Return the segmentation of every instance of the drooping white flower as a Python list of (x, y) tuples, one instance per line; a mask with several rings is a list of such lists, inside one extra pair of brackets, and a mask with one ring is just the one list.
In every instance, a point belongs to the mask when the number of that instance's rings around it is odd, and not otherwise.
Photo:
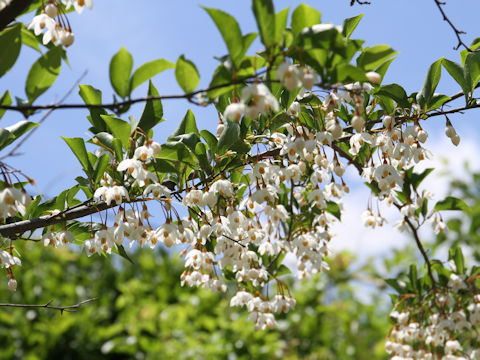
[(243, 103), (232, 103), (227, 106), (224, 112), (223, 117), (224, 120), (228, 120), (238, 122), (245, 113), (246, 111), (246, 105)]

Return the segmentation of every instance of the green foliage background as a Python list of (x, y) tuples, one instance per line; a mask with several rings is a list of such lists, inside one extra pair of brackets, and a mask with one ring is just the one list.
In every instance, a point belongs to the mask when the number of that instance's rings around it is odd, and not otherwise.
[(372, 302), (367, 305), (356, 299), (349, 267), (352, 258), (347, 254), (338, 255), (334, 260), (331, 272), (302, 282), (293, 291), (297, 300), (296, 310), (279, 318), (279, 329), (255, 332), (245, 312), (229, 307), (227, 296), (206, 291), (180, 287), (179, 277), (184, 267), (177, 254), (140, 249), (131, 255), (134, 265), (116, 256), (111, 258), (99, 257), (88, 258), (73, 250), (44, 248), (30, 242), (21, 247), (23, 265), (35, 270), (17, 272), (18, 290), (12, 294), (4, 286), (0, 290), (0, 298), (6, 302), (41, 304), (53, 299), (53, 304), (71, 305), (90, 297), (100, 297), (97, 301), (81, 307), (77, 312), (61, 314), (56, 310), (34, 309), (2, 308), (0, 312), (0, 338), (2, 342), (1, 359), (213, 359), (383, 359), (383, 344), (388, 328), (388, 299), (375, 295)]

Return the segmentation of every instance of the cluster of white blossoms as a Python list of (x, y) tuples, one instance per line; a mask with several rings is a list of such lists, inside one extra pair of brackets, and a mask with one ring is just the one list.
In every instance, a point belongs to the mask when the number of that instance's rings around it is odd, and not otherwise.
[(51, 42), (56, 46), (62, 45), (68, 47), (72, 45), (74, 41), (74, 35), (65, 14), (62, 9), (62, 4), (67, 10), (73, 6), (78, 13), (82, 13), (85, 6), (86, 6), (92, 9), (93, 5), (92, 0), (59, 0), (60, 3), (55, 0), (49, 0), (46, 6), (45, 6), (40, 14), (34, 17), (28, 27), (28, 29), (33, 29), (36, 36), (37, 36), (43, 33), (42, 43), (46, 45)]
[(392, 360), (408, 360), (412, 359), (433, 360), (480, 360), (480, 344), (477, 333), (480, 329), (480, 295), (475, 295), (474, 291), (466, 281), (464, 275), (451, 274), (448, 282), (447, 289), (439, 290), (434, 298), (424, 303), (416, 310), (409, 311), (405, 310), (399, 312), (395, 310), (390, 314), (395, 323), (389, 335), (385, 347)]
[(17, 282), (14, 277), (12, 270), (13, 266), (21, 266), (21, 261), (18, 257), (13, 255), (11, 250), (10, 252), (4, 250), (0, 250), (0, 268), (6, 269), (7, 275), (9, 279), (8, 283), (8, 287), (10, 291), (16, 291), (17, 286)]
[(12, 217), (18, 214), (25, 215), (27, 207), (31, 204), (31, 198), (24, 190), (20, 190), (14, 187), (6, 187), (2, 190), (0, 190), (0, 220), (6, 219), (8, 217)]

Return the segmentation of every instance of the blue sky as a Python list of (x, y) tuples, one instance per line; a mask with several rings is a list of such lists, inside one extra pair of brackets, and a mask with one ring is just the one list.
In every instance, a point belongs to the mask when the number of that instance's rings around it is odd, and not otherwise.
[[(105, 101), (112, 101), (112, 89), (109, 82), (108, 68), (111, 57), (124, 45), (133, 55), (135, 68), (148, 61), (159, 58), (165, 58), (173, 62), (182, 54), (196, 63), (201, 76), (200, 87), (207, 86), (217, 62), (213, 57), (225, 55), (226, 48), (214, 24), (200, 5), (221, 9), (235, 16), (240, 24), (243, 33), (256, 32), (256, 25), (250, 7), (250, 1), (206, 0), (200, 2), (183, 0), (173, 1), (134, 1), (120, 0), (110, 1), (94, 0), (94, 10), (86, 9), (81, 16), (71, 12), (69, 19), (76, 37), (74, 45), (67, 50), (71, 68), (64, 64), (60, 75), (54, 86), (37, 100), (37, 104), (49, 104), (62, 97), (86, 69), (89, 73), (81, 82), (102, 89)], [(364, 13), (364, 17), (352, 37), (366, 40), (365, 46), (387, 43), (400, 53), (391, 66), (383, 83), (398, 83), (406, 88), (408, 93), (420, 90), (429, 65), (442, 56), (460, 63), (458, 51), (452, 50), (457, 42), (453, 32), (441, 16), (433, 1), (402, 0), (398, 1), (372, 0), (372, 5), (349, 7), (350, 0), (305, 1), (322, 12), (322, 21), (340, 25), (345, 18)], [(23, 170), (37, 181), (38, 191), (51, 196), (75, 184), (74, 178), (81, 173), (80, 166), (60, 136), (88, 138), (87, 130), (90, 125), (86, 118), (87, 110), (60, 110), (54, 112), (22, 148), (25, 155), (7, 159), (7, 163)], [(467, 33), (463, 38), (467, 44), (480, 34), (478, 24), (479, 0), (462, 0), (460, 4), (450, 0), (444, 9), (455, 24)], [(39, 54), (24, 47), (14, 69), (0, 80), (0, 94), (8, 88), (13, 96), (25, 97), (24, 84), (29, 68)], [(164, 101), (165, 121), (157, 127), (155, 139), (161, 143), (174, 130), (188, 108), (194, 106), (183, 101)], [(463, 141), (469, 141), (471, 151), (476, 151), (475, 135), (479, 130), (477, 109), (464, 116), (451, 116), (454, 124)], [(174, 78), (173, 71), (169, 70), (152, 79), (161, 94), (182, 93)], [(449, 149), (453, 147), (445, 142), (443, 118), (436, 118), (425, 125), (436, 147)], [(200, 128), (215, 128), (218, 118), (214, 108), (192, 107)], [(438, 91), (447, 94), (457, 93), (460, 89), (444, 70)], [(22, 119), (20, 115), (9, 111), (1, 120), (2, 127)], [(275, 4), (276, 11), (288, 7), (292, 10), (301, 2), (278, 0)], [(140, 116), (144, 105), (135, 105), (128, 115)], [(135, 89), (133, 97), (146, 96), (146, 85)], [(75, 103), (81, 102), (76, 89), (66, 102)], [(251, 52), (262, 49), (258, 40), (251, 48)], [(363, 190), (362, 197), (367, 201), (368, 191)], [(38, 121), (42, 114), (32, 117), (31, 121)], [(27, 23), (31, 16), (21, 19)]]

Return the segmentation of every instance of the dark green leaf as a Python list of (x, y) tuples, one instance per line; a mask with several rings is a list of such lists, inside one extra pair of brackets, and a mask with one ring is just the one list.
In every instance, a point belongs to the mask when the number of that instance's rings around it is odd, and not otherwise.
[(408, 97), (404, 89), (400, 85), (396, 84), (388, 84), (380, 87), (376, 90), (375, 94), (385, 96), (395, 101), (400, 107), (405, 108), (409, 108), (410, 104), (408, 100)]
[(115, 152), (116, 158), (118, 162), (122, 161), (123, 159), (122, 143), (120, 139), (116, 138), (114, 138), (112, 142), (113, 148)]
[(16, 138), (18, 138), (33, 128), (39, 125), (40, 124), (32, 122), (26, 121), (21, 121), (6, 128), (6, 130), (10, 131), (15, 137)]
[(165, 59), (158, 59), (146, 63), (137, 68), (134, 72), (131, 78), (130, 89), (130, 93), (137, 87), (154, 76), (163, 71), (175, 67), (175, 64)]
[[(153, 100), (148, 100), (145, 105), (142, 115), (137, 126), (143, 130), (146, 134), (152, 128), (163, 120), (163, 107), (162, 103), (160, 99)], [(159, 96), (158, 90), (154, 86), (152, 81), (149, 82), (148, 96)]]
[(217, 149), (218, 140), (217, 139), (214, 135), (207, 130), (201, 130), (200, 133), (201, 137), (205, 140), (209, 148), (212, 152), (212, 153), (216, 153)]
[(4, 75), (15, 63), (18, 56), (20, 52), (21, 46), (21, 35), (20, 33), (22, 25), (21, 24), (17, 24), (5, 30), (0, 33), (0, 77)]
[(327, 206), (324, 210), (333, 215), (338, 219), (341, 220), (341, 213), (339, 205), (336, 202), (332, 201), (327, 201)]
[(427, 168), (421, 173), (420, 174), (416, 173), (412, 173), (411, 178), (411, 185), (412, 185), (414, 190), (416, 190), (420, 184), (434, 169), (435, 168)]
[(470, 52), (467, 56), (465, 62), (465, 79), (470, 88), (470, 92), (474, 92), (473, 91), (477, 84), (480, 80), (480, 54), (479, 50), (474, 52)]
[(460, 274), (464, 274), (465, 272), (464, 257), (462, 251), (460, 247), (456, 247), (454, 248), (450, 248), (449, 251), (449, 260), (453, 260), (455, 264), (456, 270), (456, 272)]
[(32, 66), (27, 77), (25, 89), (28, 99), (31, 103), (48, 89), (55, 81), (60, 72), (62, 53), (65, 51), (60, 47), (54, 47), (45, 54), (40, 57)]
[(463, 67), (459, 64), (455, 62), (451, 61), (447, 59), (443, 59), (442, 63), (445, 68), (448, 72), (460, 86), (464, 92), (467, 97), (471, 89), (470, 90), (470, 85), (465, 78), (465, 73)]
[[(0, 98), (0, 105), (8, 106), (12, 104), (12, 100), (10, 94), (8, 90), (6, 90), (2, 96)], [(0, 119), (2, 118), (6, 110), (4, 109), (0, 109)]]
[(316, 24), (321, 24), (321, 13), (317, 10), (305, 4), (300, 4), (292, 13), (291, 25), (292, 31), (295, 36), (301, 32), (305, 27), (310, 27)]
[(198, 71), (196, 67), (193, 62), (185, 58), (182, 54), (178, 59), (176, 64), (175, 75), (178, 83), (185, 93), (190, 93), (194, 91), (197, 87), (200, 79)]
[(15, 135), (3, 128), (0, 128), (0, 150), (15, 140)]

